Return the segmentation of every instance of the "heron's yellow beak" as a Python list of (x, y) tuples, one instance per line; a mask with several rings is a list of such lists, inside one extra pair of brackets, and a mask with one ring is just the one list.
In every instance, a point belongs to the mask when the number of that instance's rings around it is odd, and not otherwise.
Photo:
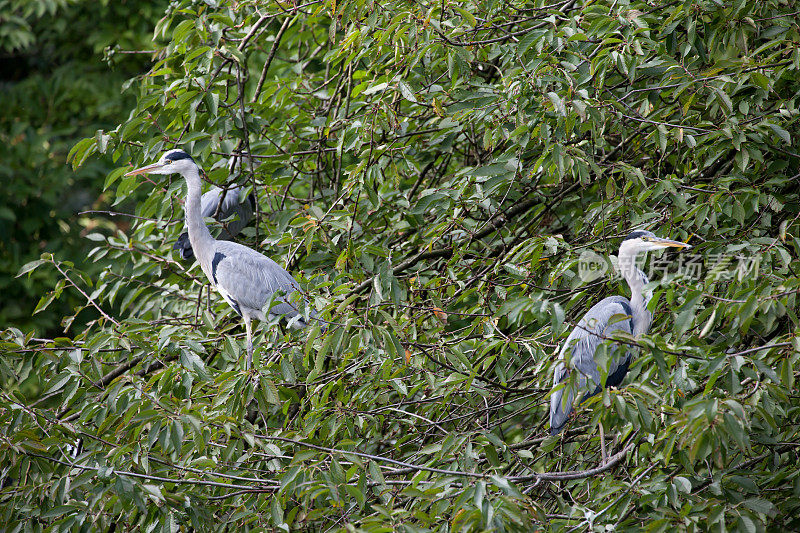
[(683, 242), (666, 239), (658, 238), (653, 241), (657, 244), (665, 248), (669, 247), (673, 247), (683, 249), (690, 249), (691, 246)]
[(153, 163), (155, 164), (148, 165), (131, 171), (125, 174), (125, 176), (130, 176), (148, 173), (150, 173), (163, 167), (164, 165), (160, 163)]

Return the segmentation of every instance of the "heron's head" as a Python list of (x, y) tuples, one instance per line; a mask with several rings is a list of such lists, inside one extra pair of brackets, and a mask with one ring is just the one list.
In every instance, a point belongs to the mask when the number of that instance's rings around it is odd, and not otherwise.
[(639, 253), (673, 247), (673, 248), (688, 249), (692, 246), (682, 242), (666, 239), (658, 237), (651, 232), (642, 230), (637, 230), (628, 235), (622, 242), (620, 248), (620, 255), (630, 255), (634, 256)]
[(139, 168), (125, 174), (127, 176), (142, 174), (160, 174), (167, 175), (175, 173), (183, 173), (191, 169), (197, 169), (197, 166), (191, 156), (181, 149), (174, 149), (168, 151), (160, 158), (158, 162)]

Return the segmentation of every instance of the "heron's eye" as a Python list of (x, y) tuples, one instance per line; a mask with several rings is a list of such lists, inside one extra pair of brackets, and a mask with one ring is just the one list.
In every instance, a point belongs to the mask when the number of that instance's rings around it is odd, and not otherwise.
[(646, 242), (652, 240), (649, 237), (645, 236), (641, 237), (641, 240), (646, 241)]

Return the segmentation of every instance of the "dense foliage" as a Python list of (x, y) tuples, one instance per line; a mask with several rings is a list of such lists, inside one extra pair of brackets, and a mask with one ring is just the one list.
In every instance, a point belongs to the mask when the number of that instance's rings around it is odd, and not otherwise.
[[(61, 300), (34, 317), (30, 315), (41, 295), (54, 287), (61, 277), (56, 270), (39, 270), (29, 278), (14, 279), (21, 265), (39, 258), (43, 252), (58, 254), (82, 265), (93, 244), (81, 236), (97, 226), (114, 227), (116, 220), (78, 213), (108, 209), (107, 200), (99, 195), (105, 175), (115, 168), (110, 157), (94, 158), (76, 171), (66, 164), (66, 156), (73, 145), (99, 128), (112, 128), (127, 116), (135, 101), (135, 94), (121, 94), (120, 87), (128, 78), (146, 69), (150, 58), (142, 54), (116, 54), (116, 46), (136, 50), (149, 45), (152, 26), (159, 19), (159, 1), (134, 5), (130, 3), (88, 0), (0, 0), (0, 180), (3, 184), (0, 196), (0, 324), (25, 330), (35, 327), (39, 335), (59, 331), (61, 318), (82, 301), (79, 294), (65, 294)], [(94, 276), (101, 270), (86, 264), (88, 270)]]
[[(77, 529), (79, 524), (147, 530), (254, 528), (290, 530), (599, 530), (614, 529), (751, 531), (797, 528), (800, 505), (797, 303), (800, 237), (798, 129), (800, 35), (794, 3), (781, 0), (720, 2), (550, 1), (387, 2), (173, 1), (156, 28), (157, 57), (148, 74), (131, 81), (138, 102), (125, 123), (76, 144), (69, 157), (77, 169), (108, 153), (119, 165), (104, 180), (116, 203), (138, 198), (131, 230), (90, 233), (99, 276), (86, 275), (65, 257), (46, 255), (20, 272), (57, 272), (62, 282), (40, 307), (69, 290), (99, 317), (72, 337), (41, 341), (12, 328), (2, 335), (3, 522), (11, 529)], [(257, 225), (242, 238), (293, 272), (323, 316), (338, 323), (326, 330), (283, 331), (273, 319), (258, 329), (255, 373), (243, 372), (243, 327), (233, 311), (216, 295), (201, 301), (202, 271), (177, 262), (170, 247), (182, 229), (182, 179), (123, 177), (129, 164), (149, 162), (174, 145), (186, 148), (205, 169), (209, 183), (243, 183), (258, 195)], [(694, 244), (686, 254), (650, 257), (653, 327), (644, 338), (624, 340), (642, 347), (624, 384), (584, 404), (563, 435), (547, 437), (547, 403), (558, 346), (579, 317), (602, 296), (626, 291), (605, 260), (633, 227)], [(29, 398), (14, 386), (33, 373), (45, 384), (43, 394)], [(609, 464), (600, 465), (600, 422), (613, 449)]]

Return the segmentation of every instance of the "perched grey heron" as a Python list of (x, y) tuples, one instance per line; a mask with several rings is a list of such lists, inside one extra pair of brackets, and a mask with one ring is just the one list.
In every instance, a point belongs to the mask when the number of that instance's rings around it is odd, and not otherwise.
[[(232, 240), (252, 220), (255, 207), (255, 197), (253, 193), (249, 194), (244, 202), (240, 202), (240, 186), (225, 190), (215, 186), (201, 196), (201, 215), (203, 219), (212, 217), (222, 222), (224, 226), (216, 239), (221, 240)], [(185, 261), (193, 260), (194, 254), (187, 232), (183, 232), (179, 237), (173, 247)]]
[[(190, 155), (178, 148), (165, 153), (158, 162), (129, 172), (126, 176), (141, 174), (157, 174), (166, 175), (178, 173), (186, 180), (187, 194), (184, 208), (189, 240), (202, 269), (210, 282), (231, 307), (243, 318), (246, 327), (247, 341), (246, 369), (251, 369), (253, 352), (252, 333), (252, 319), (265, 320), (266, 314), (278, 316), (283, 315), (289, 320), (289, 325), (298, 328), (305, 327), (308, 323), (292, 300), (302, 300), (291, 296), (300, 288), (293, 277), (273, 260), (254, 250), (238, 243), (214, 239), (203, 220), (201, 209), (201, 183), (199, 168)], [(273, 305), (265, 312), (265, 307), (273, 300)], [(316, 314), (312, 311), (310, 318), (315, 318)]]
[[(622, 332), (635, 336), (645, 334), (651, 326), (652, 314), (646, 308), (652, 295), (643, 291), (649, 280), (635, 264), (636, 256), (641, 253), (671, 247), (689, 249), (689, 245), (681, 242), (660, 238), (648, 231), (633, 231), (622, 241), (618, 256), (618, 262), (621, 273), (631, 290), (631, 300), (621, 296), (610, 296), (597, 303), (583, 316), (562, 347), (554, 375), (554, 387), (566, 382), (572, 369), (578, 370), (577, 384), (581, 391), (571, 391), (568, 384), (552, 393), (550, 403), (550, 423), (552, 435), (558, 434), (564, 427), (572, 410), (573, 397), (576, 392), (584, 392), (583, 401), (600, 392), (603, 384), (595, 354), (600, 344), (612, 338), (615, 332)], [(605, 387), (615, 387), (621, 384), (627, 372), (633, 356), (632, 347), (612, 342), (608, 348), (609, 360), (608, 372)], [(605, 463), (605, 450), (603, 445), (603, 454)]]

